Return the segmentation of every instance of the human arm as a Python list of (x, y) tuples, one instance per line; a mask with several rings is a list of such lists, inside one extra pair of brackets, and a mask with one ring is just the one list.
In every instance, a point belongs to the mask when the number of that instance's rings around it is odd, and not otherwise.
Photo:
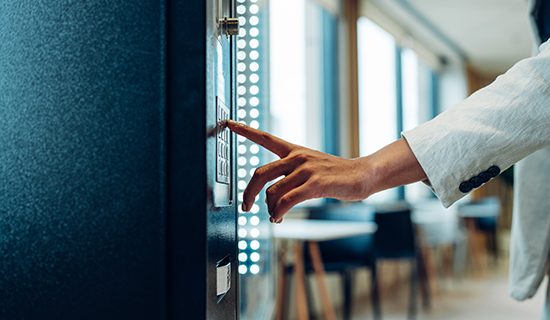
[(444, 205), (448, 206), (472, 190), (482, 185), (524, 157), (550, 144), (550, 44), (535, 57), (522, 60), (491, 84), (429, 122), (403, 134), (403, 138), (366, 157), (348, 160), (336, 157), (289, 143), (276, 137), (233, 122), (229, 122), (230, 129), (262, 145), (277, 154), (282, 159), (258, 169), (246, 190), (243, 209), (247, 210), (252, 204), (255, 197), (268, 182), (282, 176), (286, 177), (267, 189), (268, 208), (274, 220), (279, 221), (290, 208), (298, 203), (312, 198), (329, 197), (346, 200), (357, 200), (366, 198), (376, 192), (393, 187), (422, 180), (429, 184)]
[(414, 129), (403, 134), (414, 154), (427, 175), (427, 180), (438, 197), (446, 207), (497, 175), (528, 155), (550, 144), (550, 45), (546, 44), (541, 47), (541, 51), (537, 56), (520, 61), (491, 84), (477, 92), (432, 120)]
[(400, 139), (369, 156), (352, 159), (345, 159), (327, 154), (301, 146), (290, 143), (272, 135), (233, 121), (228, 121), (227, 125), (233, 131), (259, 144), (278, 155), (280, 159), (258, 168), (251, 179), (243, 194), (243, 210), (248, 211), (251, 207), (256, 196), (267, 183), (280, 177), (285, 176), (266, 190), (266, 199), (271, 222), (281, 222), (284, 215), (295, 205), (306, 200), (316, 198), (334, 198), (344, 200), (362, 200), (374, 193), (393, 187), (417, 181), (424, 180), (426, 176), (404, 139)]

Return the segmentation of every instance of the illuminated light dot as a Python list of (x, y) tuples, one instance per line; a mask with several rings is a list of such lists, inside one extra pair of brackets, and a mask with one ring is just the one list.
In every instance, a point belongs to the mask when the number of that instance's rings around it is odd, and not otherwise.
[(254, 264), (250, 266), (250, 271), (252, 274), (256, 274), (259, 273), (260, 269), (258, 265)]
[(244, 107), (246, 104), (246, 99), (242, 97), (240, 97), (237, 102), (238, 102), (238, 106), (240, 107)]
[(242, 37), (246, 36), (246, 29), (242, 28), (239, 28), (239, 35), (237, 36)]
[(244, 72), (246, 69), (246, 64), (241, 62), (237, 64), (237, 68), (239, 72)]
[(258, 157), (256, 156), (254, 156), (250, 158), (249, 162), (252, 166), (256, 166), (258, 165), (260, 161)]
[(243, 3), (247, 0), (236, 0), (240, 3)]
[(251, 237), (256, 238), (258, 237), (260, 233), (258, 229), (256, 228), (254, 228), (250, 230), (250, 233)]
[(239, 18), (239, 25), (242, 26), (246, 25), (246, 18), (242, 16), (240, 17)]
[(253, 60), (257, 60), (259, 57), (259, 52), (255, 50), (254, 50), (249, 53), (249, 57)]
[[(257, 118), (259, 115), (259, 110), (255, 108), (254, 108), (249, 111), (250, 117), (255, 118)], [(252, 92), (252, 87), (251, 90)]]
[(246, 80), (246, 76), (243, 74), (239, 74), (237, 77), (237, 81), (240, 83), (244, 83)]
[(238, 224), (242, 226), (243, 226), (247, 224), (247, 220), (246, 217), (242, 216), (241, 215), (238, 219)]
[(254, 49), (257, 48), (258, 48), (259, 44), (259, 41), (257, 39), (253, 39), (249, 41), (249, 46)]
[(247, 242), (243, 240), (242, 240), (238, 242), (238, 248), (241, 250), (245, 250), (247, 247)]
[(251, 121), (250, 125), (252, 128), (257, 129), (259, 128), (259, 122), (255, 120), (253, 121)]
[(254, 107), (258, 106), (259, 104), (259, 99), (257, 97), (253, 97), (249, 100), (249, 104)]
[(243, 154), (246, 153), (247, 149), (245, 145), (239, 145), (238, 148), (238, 152), (239, 154)]
[(259, 211), (259, 206), (256, 204), (254, 204), (251, 209), (250, 212), (254, 214), (258, 213)]
[(243, 252), (241, 252), (240, 254), (239, 252), (238, 259), (238, 260), (242, 262), (246, 262), (248, 258), (247, 254)]
[[(252, 144), (249, 149), (252, 154), (256, 154), (258, 153), (260, 149), (258, 145), (256, 144)], [(257, 109), (252, 109), (251, 112), (252, 114), (252, 110), (256, 110)]]
[(244, 265), (239, 265), (238, 270), (240, 274), (246, 274), (247, 272), (247, 267)]
[(250, 36), (255, 37), (257, 37), (259, 34), (259, 29), (256, 27), (252, 27), (254, 28), (251, 28), (249, 32)]
[(238, 142), (242, 142), (241, 143), (246, 141), (246, 138), (242, 136), (239, 135), (237, 136)]
[(256, 85), (254, 85), (250, 87), (249, 90), (250, 94), (255, 95), (259, 93), (259, 87)]
[(238, 39), (237, 45), (239, 49), (244, 49), (246, 46), (246, 41), (242, 39), (240, 39), (239, 41)]
[(246, 182), (241, 180), (241, 181), (238, 182), (238, 189), (240, 190), (244, 190), (246, 187)]
[(255, 3), (259, 0), (250, 0), (251, 3)]
[(254, 72), (258, 71), (259, 67), (259, 64), (255, 62), (254, 62), (250, 64), (249, 67), (252, 72)]
[(238, 232), (238, 236), (241, 238), (245, 238), (247, 235), (247, 230), (243, 228), (239, 228)]
[(246, 175), (246, 170), (242, 168), (238, 170), (238, 174), (239, 178), (244, 178)]
[(256, 195), (255, 200), (256, 201), (258, 201), (260, 196), (258, 195)]
[(257, 240), (252, 240), (250, 244), (250, 248), (254, 250), (258, 250), (260, 247), (260, 242)]
[(239, 119), (242, 119), (246, 117), (246, 111), (244, 109), (240, 109), (237, 111), (237, 115)]
[(249, 8), (249, 12), (252, 14), (257, 14), (259, 10), (259, 9), (258, 5), (251, 5)]
[(246, 87), (244, 86), (238, 86), (237, 91), (237, 92), (239, 95), (243, 95), (246, 94)]
[(242, 15), (243, 14), (246, 12), (246, 7), (244, 5), (241, 5), (237, 6), (237, 13)]
[(259, 216), (253, 216), (249, 219), (251, 220), (249, 221), (251, 225), (255, 226), (259, 224), (260, 220), (258, 217)]
[(255, 169), (251, 169), (250, 171), (250, 175), (253, 176), (255, 172)]
[(247, 159), (246, 158), (241, 156), (242, 157), (238, 157), (238, 165), (241, 166), (245, 166), (247, 162)]
[(249, 20), (250, 24), (253, 26), (254, 26), (258, 25), (259, 21), (259, 18), (256, 16), (251, 16)]
[(246, 57), (246, 53), (243, 51), (239, 51), (237, 54), (238, 59), (240, 60), (244, 60)]
[(250, 260), (253, 262), (258, 262), (260, 259), (260, 254), (256, 252), (254, 252), (250, 254)]
[(249, 78), (250, 80), (250, 82), (255, 83), (257, 83), (259, 80), (259, 78), (258, 74), (252, 73), (254, 74), (251, 74)]
[[(241, 203), (243, 200), (243, 192), (239, 192), (238, 195), (238, 199)], [(240, 206), (239, 207), (240, 209)]]

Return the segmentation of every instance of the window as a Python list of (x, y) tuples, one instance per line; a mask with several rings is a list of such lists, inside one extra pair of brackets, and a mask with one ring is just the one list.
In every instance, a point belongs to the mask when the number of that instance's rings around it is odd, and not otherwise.
[[(357, 31), (358, 35), (358, 56), (359, 92), (359, 113), (360, 155), (364, 156), (374, 152), (396, 139), (398, 130), (397, 124), (396, 67), (396, 43), (391, 35), (374, 23), (366, 18), (362, 17), (358, 21)], [(398, 194), (396, 189), (390, 189), (371, 196), (368, 201), (384, 201), (397, 199)]]
[(337, 40), (338, 16), (328, 10), (316, 1), (310, 0), (279, 0), (270, 2), (270, 116), (271, 132), (291, 142), (334, 154), (338, 154), (338, 115)]
[[(392, 35), (365, 17), (358, 19), (357, 29), (358, 35), (359, 112), (360, 151), (362, 156), (370, 154), (399, 138), (402, 131), (409, 130), (434, 117), (437, 109), (437, 76), (431, 69), (420, 60), (413, 49), (399, 47)], [(403, 199), (413, 201), (431, 196), (431, 191), (420, 183), (392, 189), (371, 196), (368, 201), (376, 202)]]
[[(434, 116), (432, 86), (432, 71), (424, 64), (420, 62), (415, 52), (411, 49), (406, 48), (401, 51), (402, 89), (403, 131), (410, 130), (422, 123), (427, 121)], [(413, 202), (420, 199), (430, 197), (431, 191), (420, 182), (405, 186), (404, 193), (406, 200)]]
[[(338, 56), (338, 13), (330, 10), (314, 0), (279, 0), (270, 2), (270, 116), (271, 132), (291, 142), (336, 155), (340, 153), (339, 144), (339, 124), (338, 109), (339, 105)], [(320, 205), (324, 200), (314, 199), (305, 202), (299, 206)]]

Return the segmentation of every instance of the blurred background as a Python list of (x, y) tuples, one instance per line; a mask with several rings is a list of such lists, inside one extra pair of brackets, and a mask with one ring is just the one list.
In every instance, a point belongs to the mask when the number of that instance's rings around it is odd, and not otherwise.
[[(254, 127), (266, 130), (294, 143), (344, 157), (365, 156), (400, 137), (401, 133), (431, 119), (492, 81), (519, 60), (530, 56), (533, 48), (526, 0), (237, 0), (236, 9), (240, 22), (237, 59), (238, 119)], [(360, 203), (344, 203), (329, 199), (312, 200), (297, 207), (287, 215), (283, 224), (273, 227), (268, 222), (262, 194), (249, 214), (239, 211), (238, 232), (241, 314), (242, 319), (276, 318), (281, 319), (326, 318), (353, 319), (536, 319), (542, 312), (544, 289), (532, 299), (521, 303), (510, 298), (507, 291), (508, 251), (512, 209), (513, 173), (508, 171), (446, 210), (426, 185), (419, 183), (384, 191)], [(250, 141), (238, 138), (238, 197), (242, 201), (242, 193), (255, 168), (275, 159)]]

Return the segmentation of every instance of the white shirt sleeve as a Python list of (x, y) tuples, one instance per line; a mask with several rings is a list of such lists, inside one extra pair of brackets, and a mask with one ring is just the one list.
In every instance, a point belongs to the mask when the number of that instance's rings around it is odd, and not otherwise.
[(402, 133), (428, 177), (427, 182), (446, 207), (508, 168), (516, 162), (530, 154), (550, 144), (550, 45), (543, 45), (540, 52), (537, 56), (520, 61), (504, 74), (500, 76), (491, 84), (475, 93), (462, 102), (429, 121), (412, 130)]

